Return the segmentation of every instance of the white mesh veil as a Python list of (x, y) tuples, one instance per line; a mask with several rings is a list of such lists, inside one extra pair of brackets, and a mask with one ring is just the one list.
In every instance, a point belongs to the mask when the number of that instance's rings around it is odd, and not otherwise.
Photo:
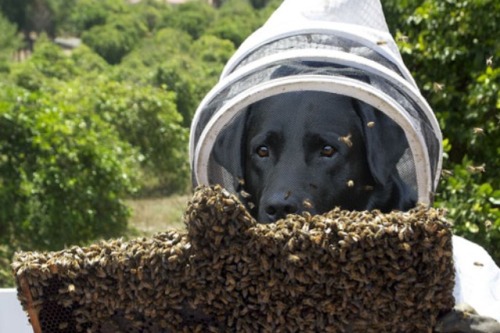
[[(219, 183), (231, 191), (237, 192), (239, 182), (243, 175), (241, 160), (242, 123), (248, 106), (267, 97), (295, 91), (321, 91), (349, 96), (369, 105), (383, 113), (403, 129), (409, 146), (397, 164), (399, 175), (418, 195), (418, 202), (430, 203), (439, 178), (442, 152), (441, 133), (434, 114), (418, 89), (412, 77), (402, 60), (394, 40), (388, 30), (379, 0), (354, 1), (344, 0), (285, 0), (263, 27), (258, 30), (247, 39), (228, 62), (217, 85), (208, 93), (199, 106), (192, 123), (190, 141), (190, 160), (194, 185)], [(224, 151), (231, 163), (223, 166), (213, 154), (213, 146), (229, 127), (233, 132), (231, 141), (225, 144)]]

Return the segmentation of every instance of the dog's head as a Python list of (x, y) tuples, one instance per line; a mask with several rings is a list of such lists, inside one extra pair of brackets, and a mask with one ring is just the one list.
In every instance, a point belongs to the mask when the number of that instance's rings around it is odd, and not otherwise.
[[(250, 106), (244, 122), (227, 129), (217, 142), (214, 149), (215, 159), (229, 171), (239, 168), (244, 177), (245, 190), (250, 196), (252, 212), (260, 222), (272, 222), (288, 214), (308, 211), (314, 214), (323, 213), (337, 206), (351, 210), (379, 209), (386, 211), (393, 209), (408, 209), (415, 204), (414, 194), (399, 178), (396, 168), (397, 163), (408, 146), (403, 131), (391, 120), (380, 112), (367, 105), (349, 97), (323, 92), (305, 91), (285, 93), (264, 99)], [(241, 141), (242, 158), (237, 162), (224, 152), (228, 144), (234, 145)]]

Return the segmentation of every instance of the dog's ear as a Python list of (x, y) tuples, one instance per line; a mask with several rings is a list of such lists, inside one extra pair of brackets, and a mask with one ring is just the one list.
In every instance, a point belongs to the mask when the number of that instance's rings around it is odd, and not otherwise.
[(217, 138), (212, 151), (212, 155), (215, 161), (234, 177), (235, 183), (235, 188), (237, 188), (239, 179), (243, 179), (244, 173), (244, 159), (245, 123), (246, 115), (243, 115), (224, 128)]
[(354, 108), (361, 119), (367, 153), (367, 158), (371, 173), (378, 184), (387, 184), (390, 177), (396, 173), (396, 165), (408, 147), (407, 140), (403, 130), (391, 119), (380, 111), (375, 109), (369, 105), (354, 99), (353, 100)]

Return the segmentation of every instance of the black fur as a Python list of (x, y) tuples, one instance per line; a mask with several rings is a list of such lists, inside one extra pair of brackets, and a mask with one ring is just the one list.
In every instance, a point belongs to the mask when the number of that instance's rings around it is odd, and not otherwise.
[[(230, 171), (244, 177), (245, 189), (250, 195), (250, 200), (255, 206), (251, 211), (261, 223), (273, 222), (291, 213), (306, 211), (316, 214), (324, 213), (337, 206), (350, 210), (364, 210), (379, 209), (383, 211), (406, 210), (414, 206), (416, 201), (415, 193), (400, 178), (396, 170), (396, 164), (408, 146), (403, 131), (389, 118), (365, 104), (345, 96), (315, 91), (285, 93), (262, 100), (249, 107), (245, 121), (227, 129), (217, 143), (214, 151), (216, 160)], [(236, 144), (242, 142), (242, 159), (238, 161), (224, 153), (228, 143)]]

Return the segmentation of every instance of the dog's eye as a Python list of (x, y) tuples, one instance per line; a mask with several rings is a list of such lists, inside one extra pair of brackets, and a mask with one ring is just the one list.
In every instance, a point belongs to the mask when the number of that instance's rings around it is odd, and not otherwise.
[(336, 150), (332, 146), (328, 145), (325, 145), (321, 150), (320, 155), (326, 157), (331, 157), (335, 154)]
[(261, 145), (263, 146), (259, 146), (256, 151), (257, 155), (262, 158), (270, 156), (269, 155), (269, 150), (267, 146)]

